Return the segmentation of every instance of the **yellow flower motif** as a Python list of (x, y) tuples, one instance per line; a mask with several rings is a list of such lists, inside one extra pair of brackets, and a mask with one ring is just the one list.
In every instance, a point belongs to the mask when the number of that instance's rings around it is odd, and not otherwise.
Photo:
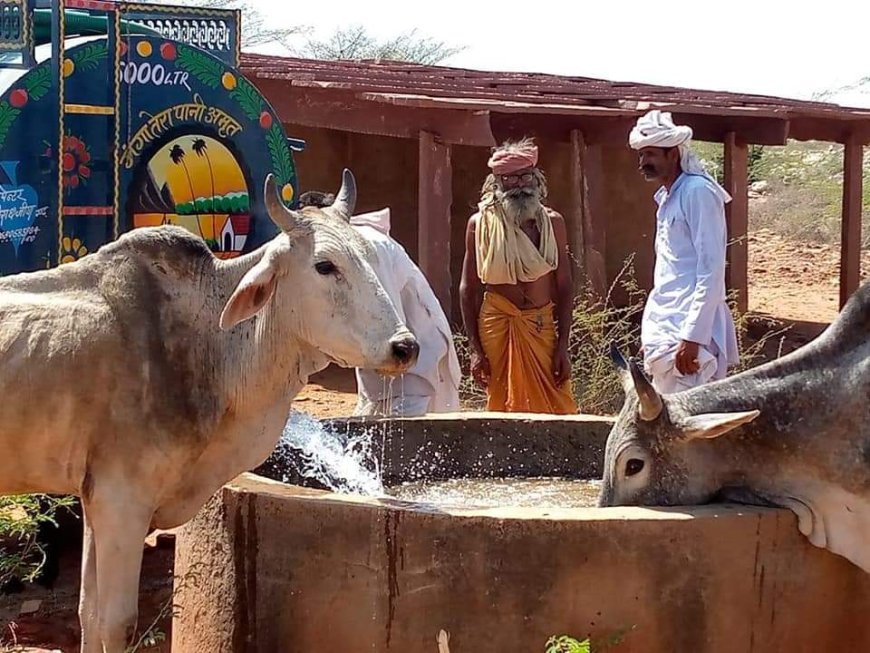
[(223, 73), (221, 80), (222, 84), (224, 88), (231, 91), (236, 87), (237, 83), (236, 77), (228, 71)]
[(62, 240), (62, 245), (64, 253), (61, 259), (61, 264), (73, 262), (85, 256), (88, 252), (86, 246), (77, 238), (64, 237)]

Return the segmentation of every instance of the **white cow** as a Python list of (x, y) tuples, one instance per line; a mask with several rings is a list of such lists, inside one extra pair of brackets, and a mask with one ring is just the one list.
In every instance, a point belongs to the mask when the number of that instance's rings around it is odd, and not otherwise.
[(332, 362), (400, 374), (417, 360), (418, 343), (398, 317), (370, 265), (368, 247), (348, 224), (356, 194), (353, 176), (346, 170), (341, 191), (332, 207), (291, 212), (280, 201), (271, 175), (265, 182), (265, 209), (282, 232), (255, 252), (230, 261), (216, 260), (202, 240), (182, 228), (169, 226), (134, 230), (79, 261), (50, 270), (0, 278), (0, 494), (40, 492), (78, 495), (83, 502), (84, 534), (80, 604), (83, 652), (122, 653), (135, 629), (143, 541), (151, 528), (169, 529), (188, 521), (221, 485), (262, 462), (276, 445), (294, 398), (312, 372)]

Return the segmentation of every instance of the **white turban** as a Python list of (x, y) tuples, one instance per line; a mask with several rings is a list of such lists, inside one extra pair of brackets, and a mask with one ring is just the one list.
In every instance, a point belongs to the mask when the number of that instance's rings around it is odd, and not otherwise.
[(675, 125), (670, 112), (663, 112), (659, 110), (652, 110), (640, 118), (630, 132), (629, 145), (636, 150), (648, 147), (654, 147), (665, 148), (678, 147), (680, 152), (680, 165), (684, 173), (704, 176), (709, 179), (724, 202), (729, 202), (732, 198), (722, 186), (707, 172), (699, 159), (689, 145), (693, 135), (692, 127), (681, 125)]

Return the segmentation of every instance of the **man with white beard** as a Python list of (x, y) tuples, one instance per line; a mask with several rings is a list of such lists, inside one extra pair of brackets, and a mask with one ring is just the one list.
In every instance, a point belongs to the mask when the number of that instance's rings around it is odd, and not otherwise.
[[(450, 326), (438, 300), (421, 270), (416, 266), (403, 247), (390, 236), (391, 214), (389, 207), (377, 211), (351, 216), (350, 225), (374, 248), (375, 258), (373, 265), (375, 272), (402, 319), (415, 336), (420, 346), (417, 362), (398, 378), (387, 377), (374, 370), (356, 369), (358, 401), (353, 414), (404, 417), (420, 416), (428, 413), (458, 412), (460, 408), (458, 388), (461, 380), (461, 373)], [(300, 206), (331, 206), (335, 196), (318, 191), (309, 191), (300, 195)]]
[(471, 350), (471, 373), (487, 391), (487, 409), (492, 411), (566, 414), (578, 412), (571, 386), (568, 344), (573, 304), (573, 288), (564, 218), (543, 204), (547, 196), (546, 178), (538, 166), (538, 149), (529, 138), (507, 143), (494, 149), (488, 165), (492, 172), (484, 183), (477, 213), (469, 219), (466, 231), (466, 246), (460, 289), (462, 315)]

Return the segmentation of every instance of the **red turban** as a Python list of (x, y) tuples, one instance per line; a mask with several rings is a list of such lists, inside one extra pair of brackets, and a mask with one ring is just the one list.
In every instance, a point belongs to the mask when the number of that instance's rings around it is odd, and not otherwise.
[(499, 175), (510, 174), (518, 170), (534, 167), (537, 165), (538, 157), (538, 148), (534, 145), (522, 145), (524, 146), (500, 149), (495, 152), (488, 161), (488, 166), (492, 169), (493, 173)]

